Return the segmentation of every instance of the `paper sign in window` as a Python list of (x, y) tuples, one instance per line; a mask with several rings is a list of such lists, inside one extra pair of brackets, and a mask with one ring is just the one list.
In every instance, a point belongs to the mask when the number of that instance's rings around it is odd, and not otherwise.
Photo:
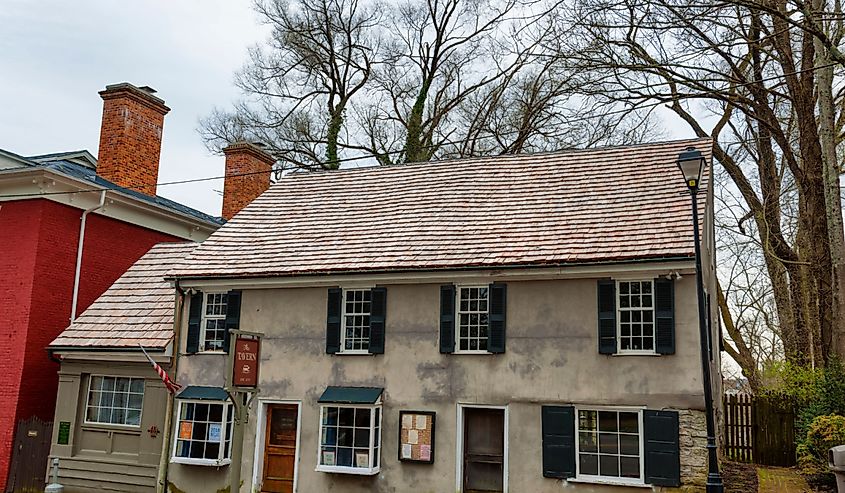
[(221, 425), (216, 423), (210, 423), (208, 430), (208, 441), (213, 442), (220, 442), (221, 438)]
[(180, 422), (179, 438), (189, 440), (192, 438), (193, 422)]

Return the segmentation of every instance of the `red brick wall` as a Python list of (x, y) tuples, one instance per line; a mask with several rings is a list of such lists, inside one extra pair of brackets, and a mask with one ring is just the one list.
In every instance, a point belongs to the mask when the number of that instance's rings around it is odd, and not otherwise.
[(224, 152), (226, 157), (222, 217), (227, 220), (231, 218), (261, 194), (269, 188), (271, 167), (275, 159), (257, 146), (246, 142), (237, 142), (225, 148)]
[(0, 478), (0, 491), (4, 491), (10, 457), (20, 382), (25, 356), (24, 348), (29, 324), (30, 306), (35, 267), (35, 263), (43, 201), (33, 201), (29, 207), (20, 201), (0, 203), (0, 234), (2, 249), (0, 256), (0, 319), (0, 404)]
[(107, 88), (99, 93), (104, 100), (98, 157), (97, 173), (102, 177), (120, 186), (133, 189), (149, 195), (156, 195), (156, 191), (164, 117), (169, 110), (161, 100), (129, 84), (118, 84)]
[[(57, 386), (57, 364), (50, 360), (45, 348), (69, 323), (81, 210), (44, 199), (0, 203), (0, 231), (15, 231), (15, 241), (4, 242), (4, 250), (0, 260), (0, 378), (0, 463), (0, 491), (5, 485), (11, 453), (10, 449), (15, 421), (33, 416), (48, 420), (53, 418)], [(175, 237), (92, 213), (88, 216), (80, 281), (79, 314), (154, 244), (164, 241), (182, 241)]]

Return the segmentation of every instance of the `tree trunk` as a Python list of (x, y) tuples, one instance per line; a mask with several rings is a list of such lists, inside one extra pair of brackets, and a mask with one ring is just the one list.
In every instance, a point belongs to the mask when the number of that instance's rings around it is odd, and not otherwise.
[[(845, 297), (843, 293), (845, 271), (843, 249), (843, 225), (841, 205), (839, 177), (839, 165), (836, 154), (835, 117), (833, 90), (833, 66), (825, 67), (832, 62), (828, 52), (820, 40), (815, 39), (817, 75), (817, 86), (819, 121), (819, 133), (822, 150), (825, 205), (825, 214), (827, 221), (832, 271), (830, 272), (833, 296), (829, 301), (832, 320), (829, 339), (825, 341), (829, 346), (829, 355), (835, 355), (841, 360), (845, 360), (845, 329), (842, 324), (842, 316), (845, 311)], [(822, 1), (817, 0), (813, 3), (817, 10), (823, 7)]]

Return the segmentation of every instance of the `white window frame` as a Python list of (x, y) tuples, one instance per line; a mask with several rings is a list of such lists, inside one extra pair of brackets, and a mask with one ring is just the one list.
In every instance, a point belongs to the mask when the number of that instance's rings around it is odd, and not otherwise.
[[(118, 427), (140, 428), (143, 421), (143, 417), (144, 397), (146, 389), (146, 379), (142, 377), (120, 376), (100, 374), (90, 374), (88, 380), (88, 389), (85, 397), (84, 406), (84, 424), (89, 425), (101, 426)], [(91, 386), (94, 379), (97, 378), (125, 378), (130, 380), (129, 384), (130, 388), (133, 380), (141, 380), (144, 384), (144, 392), (141, 393), (141, 405), (139, 417), (139, 422), (137, 425), (122, 423), (109, 423), (97, 421), (91, 421), (88, 419), (89, 401), (92, 390)], [(96, 391), (101, 393), (101, 390)], [(128, 407), (123, 409), (128, 410)]]
[[(381, 397), (377, 402), (371, 405), (363, 404), (321, 403), (318, 425), (317, 444), (317, 465), (314, 471), (330, 473), (337, 473), (357, 475), (374, 475), (379, 473), (384, 456), (383, 437), (384, 433), (383, 420), (384, 412)], [(375, 409), (379, 410), (378, 416), (379, 438), (379, 451), (378, 464), (369, 468), (365, 468), (350, 466), (330, 466), (321, 464), (322, 456), (322, 438), (323, 416), (326, 408), (336, 408), (371, 409), (370, 420), (370, 432), (369, 455), (371, 462), (374, 457), (375, 443)]]
[[(227, 465), (231, 463), (231, 456), (232, 440), (227, 434), (227, 417), (231, 412), (232, 418), (232, 433), (234, 430), (234, 411), (230, 402), (213, 400), (185, 399), (177, 399), (178, 403), (176, 410), (175, 428), (174, 432), (170, 462), (182, 464), (208, 466), (213, 466), (217, 467)], [(217, 459), (202, 459), (176, 456), (179, 437), (179, 429), (181, 425), (181, 412), (183, 404), (204, 404), (223, 405), (223, 411), (221, 425), (221, 444)], [(228, 453), (229, 457), (224, 457), (226, 449), (225, 444), (228, 438), (229, 442)]]
[[(575, 406), (575, 456), (576, 476), (573, 481), (571, 478), (569, 481), (590, 483), (613, 484), (635, 486), (648, 486), (645, 481), (645, 468), (643, 414), (644, 407), (618, 406), (593, 406), (585, 405), (583, 406)], [(591, 475), (581, 474), (580, 469), (580, 411), (604, 411), (637, 413), (638, 417), (639, 455), (640, 477), (637, 479), (611, 476)]]
[[(490, 287), (489, 284), (465, 284), (455, 286), (454, 334), (455, 340), (455, 349), (453, 354), (494, 354), (489, 352), (490, 330), (490, 319), (489, 315), (491, 299)], [(487, 290), (487, 339), (488, 349), (478, 349), (474, 350), (470, 349), (464, 350), (460, 349), (460, 318), (461, 312), (460, 308), (461, 294), (461, 289), (471, 289), (474, 288), (483, 288)], [(482, 312), (471, 312), (480, 314)]]
[(204, 291), (202, 294), (202, 301), (200, 325), (199, 344), (198, 352), (211, 353), (225, 353), (224, 349), (205, 349), (207, 324), (207, 320), (222, 320), (224, 324), (224, 331), (225, 329), (225, 324), (226, 312), (225, 308), (221, 319), (221, 315), (207, 316), (207, 304), (209, 295), (227, 295), (227, 303), (223, 306), (228, 307), (228, 291)]
[[(367, 316), (371, 317), (372, 309), (372, 287), (356, 287), (341, 288), (341, 300), (342, 304), (341, 311), (340, 342), (340, 349), (337, 353), (351, 355), (369, 355), (369, 345), (371, 338), (371, 332), (368, 338), (368, 349), (356, 349), (346, 350), (346, 325), (347, 321), (346, 300), (346, 296), (348, 292), (363, 291), (370, 291), (370, 310), (367, 314)], [(354, 315), (363, 315), (363, 313), (355, 313)], [(369, 330), (371, 331), (371, 324), (370, 323)]]
[[(616, 354), (632, 355), (657, 355), (657, 330), (656, 309), (655, 305), (656, 301), (655, 284), (653, 279), (631, 278), (621, 278), (615, 280), (616, 329), (616, 333), (617, 349)], [(633, 282), (643, 283), (648, 282), (651, 284), (651, 298), (652, 304), (651, 308), (652, 316), (652, 350), (638, 349), (622, 349), (622, 337), (621, 326), (622, 322), (621, 317), (622, 312), (642, 311), (642, 306), (635, 309), (621, 307), (620, 298), (621, 294), (620, 283), (631, 283)]]

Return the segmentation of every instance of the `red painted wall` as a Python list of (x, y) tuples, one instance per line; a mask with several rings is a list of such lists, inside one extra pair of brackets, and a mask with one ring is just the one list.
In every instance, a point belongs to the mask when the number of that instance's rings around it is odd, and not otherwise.
[[(16, 421), (34, 416), (49, 421), (54, 414), (58, 364), (51, 361), (45, 348), (69, 323), (78, 237), (82, 210), (42, 199), (0, 203), (0, 328), (0, 491), (5, 487), (11, 455), (11, 448)], [(175, 237), (92, 213), (87, 220), (80, 285), (78, 314), (86, 308), (127, 269), (153, 245), (165, 241), (184, 241)]]

